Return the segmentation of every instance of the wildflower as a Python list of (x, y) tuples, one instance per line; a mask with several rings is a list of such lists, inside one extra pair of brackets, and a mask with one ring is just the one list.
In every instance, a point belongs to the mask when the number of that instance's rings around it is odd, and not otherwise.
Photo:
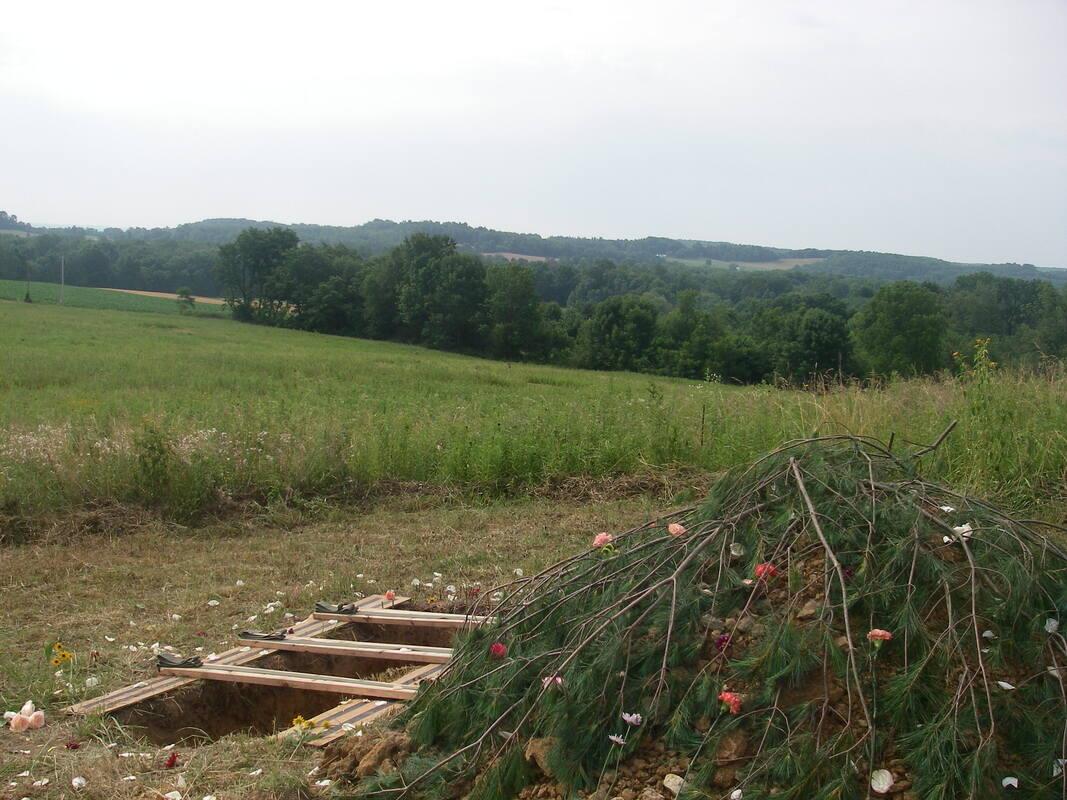
[(623, 747), (626, 743), (625, 739), (621, 736), (616, 734), (612, 734), (608, 736), (608, 737), (611, 742), (615, 744)]
[(762, 580), (765, 578), (772, 578), (777, 576), (779, 572), (776, 566), (769, 562), (763, 562), (755, 567), (754, 573), (757, 580)]
[(726, 650), (730, 643), (731, 639), (730, 635), (726, 634), (720, 634), (715, 641), (715, 646), (718, 652), (722, 653)]
[(498, 641), (491, 644), (489, 650), (490, 655), (494, 658), (499, 659), (506, 657), (507, 653), (507, 646), (503, 643)]
[(884, 795), (889, 793), (894, 783), (893, 774), (888, 770), (884, 769), (880, 769), (874, 771), (871, 775), (870, 784), (872, 789), (875, 793)]
[(643, 721), (642, 715), (638, 713), (629, 713), (623, 712), (621, 716), (624, 722), (631, 726), (636, 727), (640, 726)]
[(880, 648), (884, 642), (890, 641), (894, 636), (891, 632), (881, 629), (876, 628), (869, 631), (866, 638), (873, 644), (876, 650)]
[(593, 546), (597, 548), (604, 548), (612, 544), (613, 540), (612, 534), (605, 532), (601, 532), (596, 535), (593, 540)]
[(743, 791), (739, 788), (732, 791), (729, 796), (729, 800), (742, 800), (743, 796)]
[(740, 695), (736, 693), (728, 691), (724, 691), (719, 694), (718, 699), (724, 705), (724, 710), (728, 710), (731, 714), (735, 715), (740, 712), (742, 704), (742, 699)]
[(688, 530), (680, 523), (670, 523), (667, 528), (668, 532), (671, 536), (678, 537), (685, 535)]

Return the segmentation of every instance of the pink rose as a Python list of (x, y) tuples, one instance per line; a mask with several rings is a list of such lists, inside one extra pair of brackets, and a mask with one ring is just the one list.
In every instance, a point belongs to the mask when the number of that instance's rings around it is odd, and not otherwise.
[(679, 537), (684, 535), (688, 532), (685, 526), (679, 523), (670, 523), (667, 528), (668, 532), (671, 536)]
[(596, 535), (593, 540), (593, 546), (597, 548), (602, 548), (608, 546), (613, 542), (613, 538), (612, 534), (605, 532), (601, 532)]

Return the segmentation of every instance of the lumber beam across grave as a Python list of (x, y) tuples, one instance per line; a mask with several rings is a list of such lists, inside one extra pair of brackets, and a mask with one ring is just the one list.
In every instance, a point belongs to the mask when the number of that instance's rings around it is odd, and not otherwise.
[(326, 639), (290, 635), (281, 640), (255, 639), (241, 639), (248, 646), (256, 648), (324, 655), (357, 657), (399, 661), (410, 663), (420, 663), (443, 664), (448, 662), (453, 654), (452, 648), (390, 643), (372, 642)]
[(312, 615), (314, 619), (326, 621), (341, 621), (385, 625), (460, 629), (492, 622), (494, 618), (486, 616), (472, 616), (457, 614), (412, 611), (403, 609), (389, 608), (379, 608), (369, 609), (358, 607), (350, 611), (334, 612), (317, 611)]
[[(195, 677), (160, 676), (149, 680), (144, 680), (103, 695), (75, 704), (65, 709), (66, 713), (80, 715), (111, 713), (194, 683)], [(208, 663), (212, 665), (238, 665), (252, 663), (273, 653), (274, 649), (255, 649), (245, 645), (222, 652)], [(320, 620), (311, 616), (292, 626), (294, 636), (313, 637), (336, 630), (344, 626), (346, 620)], [(382, 595), (372, 595), (362, 599), (355, 604), (358, 609), (382, 608), (387, 602)], [(387, 604), (392, 607), (407, 603), (410, 598), (399, 597)]]
[[(338, 705), (319, 714), (308, 720), (308, 728), (292, 727), (276, 734), (281, 737), (292, 736), (305, 736), (309, 737), (302, 743), (314, 747), (324, 747), (333, 741), (378, 719), (383, 715), (395, 709), (398, 701), (379, 700), (347, 700)], [(445, 668), (445, 665), (432, 664), (419, 667), (397, 678), (396, 683), (415, 686), (424, 681), (435, 680)]]
[(401, 684), (317, 674), (268, 669), (238, 665), (214, 665), (195, 667), (160, 667), (160, 673), (203, 680), (210, 680), (333, 693), (352, 696), (404, 700), (413, 698), (418, 690), (414, 687)]

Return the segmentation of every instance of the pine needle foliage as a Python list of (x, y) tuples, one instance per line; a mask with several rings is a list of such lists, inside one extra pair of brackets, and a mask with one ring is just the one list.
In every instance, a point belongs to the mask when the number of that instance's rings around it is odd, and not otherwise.
[[(541, 748), (538, 764), (571, 790), (591, 789), (650, 738), (662, 738), (689, 756), (686, 797), (727, 797), (736, 787), (752, 798), (865, 798), (873, 772), (892, 764), (922, 798), (1000, 798), (1004, 776), (1015, 776), (1030, 798), (1062, 797), (1065, 777), (1055, 773), (1067, 735), (1067, 645), (1057, 627), (1067, 608), (1067, 556), (1044, 524), (1017, 519), (986, 503), (922, 479), (922, 456), (942, 443), (901, 454), (875, 439), (834, 435), (794, 442), (722, 478), (702, 505), (615, 536), (613, 540), (504, 587), (505, 594), (490, 622), (465, 634), (447, 671), (419, 694), (394, 724), (407, 727), (417, 752), (391, 779), (377, 778), (358, 786), (360, 797), (511, 798), (538, 774), (528, 750)], [(724, 691), (740, 695), (739, 709), (719, 700)], [(891, 641), (871, 641), (868, 631), (888, 629)]]

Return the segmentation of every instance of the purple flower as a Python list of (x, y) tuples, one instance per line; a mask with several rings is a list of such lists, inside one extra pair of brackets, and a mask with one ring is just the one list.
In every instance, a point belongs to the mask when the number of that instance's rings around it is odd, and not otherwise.
[(715, 641), (715, 646), (719, 653), (725, 652), (731, 641), (731, 637), (727, 634), (722, 634), (717, 637)]

